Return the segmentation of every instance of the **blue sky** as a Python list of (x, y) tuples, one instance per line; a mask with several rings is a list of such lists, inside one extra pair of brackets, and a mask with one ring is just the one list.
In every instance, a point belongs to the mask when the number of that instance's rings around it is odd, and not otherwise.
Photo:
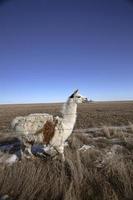
[(0, 92), (0, 103), (53, 102), (64, 101), (69, 94), (74, 90), (79, 88), (81, 93), (94, 100), (129, 100), (133, 99), (133, 14), (133, 4), (127, 0), (67, 0), (8, 0), (0, 4)]

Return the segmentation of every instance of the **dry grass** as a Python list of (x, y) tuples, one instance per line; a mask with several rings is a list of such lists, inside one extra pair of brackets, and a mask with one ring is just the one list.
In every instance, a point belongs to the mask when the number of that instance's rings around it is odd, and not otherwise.
[[(125, 125), (129, 124), (129, 122), (133, 123), (133, 102), (131, 101), (127, 102), (108, 102), (90, 103), (86, 104), (78, 105), (78, 115), (76, 124), (75, 129), (93, 127), (98, 127), (102, 125), (106, 125), (110, 126), (111, 125), (116, 126), (121, 125)], [(0, 105), (0, 131), (8, 131), (10, 128), (10, 124), (13, 118), (17, 116), (23, 116), (32, 113), (40, 112), (43, 113), (43, 112), (55, 115), (60, 115), (60, 112), (62, 108), (62, 104), (27, 104), (23, 105)]]
[[(0, 175), (0, 195), (8, 194), (13, 200), (48, 200), (46, 199), (55, 200), (125, 200), (131, 200), (133, 196), (133, 133), (131, 129), (127, 130), (121, 134), (121, 130), (111, 130), (104, 127), (102, 128), (104, 129), (96, 133), (75, 133), (68, 139), (69, 147), (65, 147), (65, 153), (66, 161), (62, 162), (59, 156), (56, 160), (49, 160), (45, 161), (38, 158), (31, 160), (24, 160), (11, 166), (1, 166)], [(89, 145), (87, 150), (79, 150), (84, 144)]]
[[(69, 147), (65, 147), (65, 153), (66, 161), (62, 162), (59, 156), (56, 160), (42, 160), (39, 158), (32, 160), (25, 160), (18, 162), (11, 166), (0, 165), (0, 196), (5, 195), (9, 195), (11, 200), (81, 200), (133, 200), (133, 120), (133, 102), (105, 103), (95, 103), (82, 105), (78, 107), (78, 116), (75, 128), (103, 127), (102, 129), (94, 131), (88, 131), (76, 132), (68, 139)], [(61, 104), (39, 104), (37, 105), (14, 105), (0, 106), (0, 130), (1, 132), (0, 137), (5, 139), (9, 133), (11, 120), (16, 116), (21, 115), (26, 115), (30, 113), (41, 112), (45, 112), (54, 114), (58, 114), (61, 108)], [(129, 128), (125, 129), (111, 129), (107, 126), (113, 125), (120, 126), (129, 124)], [(87, 145), (84, 149), (82, 145)], [(9, 132), (7, 135), (4, 133)]]

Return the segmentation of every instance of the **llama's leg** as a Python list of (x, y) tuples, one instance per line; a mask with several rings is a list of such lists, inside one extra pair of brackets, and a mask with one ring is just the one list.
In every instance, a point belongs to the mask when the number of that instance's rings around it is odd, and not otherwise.
[(46, 145), (43, 145), (42, 151), (43, 152), (39, 151), (35, 154), (39, 157), (44, 158), (42, 159), (47, 159), (51, 157), (50, 153), (49, 149), (50, 151), (50, 147)]
[(32, 145), (26, 142), (25, 144), (24, 142), (24, 147), (25, 145), (23, 153), (23, 157), (30, 158), (35, 156), (33, 155), (31, 150), (32, 146)]
[(64, 147), (56, 146), (49, 146), (49, 147), (48, 151), (46, 147), (46, 149), (44, 149), (45, 153), (51, 157), (53, 159), (57, 157), (57, 156), (61, 154), (63, 160), (65, 160), (64, 155)]
[(30, 145), (26, 146), (26, 147), (24, 151), (27, 155), (33, 155), (31, 151), (31, 145)]
[(62, 160), (65, 161), (64, 149), (64, 145), (61, 149)]
[(34, 138), (32, 134), (30, 134), (22, 136), (22, 140), (20, 141), (22, 141), (21, 148), (23, 152), (23, 153), (22, 157), (25, 158), (23, 157), (29, 158), (34, 157), (34, 156), (31, 150), (34, 143)]
[(64, 145), (62, 146), (56, 147), (56, 151), (61, 154), (63, 162), (64, 160), (65, 162), (64, 149)]
[(56, 149), (57, 148), (51, 145), (44, 145), (44, 149), (43, 147), (44, 152), (43, 153), (45, 157), (49, 158), (53, 158), (58, 155), (56, 154), (59, 154), (59, 151)]

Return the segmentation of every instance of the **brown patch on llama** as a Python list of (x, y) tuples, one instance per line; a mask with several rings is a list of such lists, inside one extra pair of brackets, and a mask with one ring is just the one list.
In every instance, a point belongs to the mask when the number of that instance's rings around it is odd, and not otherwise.
[(55, 133), (55, 128), (58, 122), (58, 120), (53, 121), (53, 122), (49, 120), (47, 121), (46, 122), (43, 127), (44, 128), (42, 128), (35, 133), (38, 134), (43, 133), (43, 138), (44, 136), (43, 140), (43, 143), (47, 145), (49, 144)]

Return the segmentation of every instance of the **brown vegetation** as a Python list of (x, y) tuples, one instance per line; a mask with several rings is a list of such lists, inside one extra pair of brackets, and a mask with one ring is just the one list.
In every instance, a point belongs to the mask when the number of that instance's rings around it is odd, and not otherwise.
[[(105, 126), (99, 133), (75, 133), (68, 139), (69, 146), (65, 148), (65, 153), (66, 161), (62, 162), (59, 156), (56, 160), (41, 160), (40, 158), (36, 158), (33, 160), (25, 160), (17, 163), (11, 166), (5, 166), (1, 165), (0, 176), (0, 194), (3, 195), (7, 194), (14, 200), (22, 200), (20, 199), (34, 200), (55, 199), (72, 200), (128, 200), (132, 199), (133, 195), (133, 133), (130, 128), (124, 132), (120, 130), (105, 130)], [(83, 146), (85, 144), (88, 146)]]
[[(78, 105), (78, 115), (76, 124), (75, 128), (77, 129), (81, 128), (96, 127), (104, 125), (109, 125), (107, 126), (114, 125), (114, 126), (121, 125), (125, 125), (129, 124), (129, 122), (133, 123), (133, 102), (131, 101), (127, 102), (103, 102), (97, 103), (95, 102)], [(60, 116), (59, 115), (62, 107), (62, 104), (27, 104), (23, 105), (0, 105), (0, 131), (6, 131), (10, 130), (10, 123), (14, 117), (19, 116), (23, 116), (32, 113), (38, 113), (36, 112), (44, 113), (42, 112)]]
[[(95, 105), (89, 106), (88, 111), (85, 104), (83, 107), (79, 107), (79, 115), (81, 122), (77, 122), (76, 128), (90, 128), (89, 119), (84, 119), (86, 124), (88, 121), (88, 127), (83, 121), (83, 116), (89, 115), (93, 116), (94, 124), (99, 125), (101, 124), (102, 129), (98, 129), (94, 131), (87, 130), (75, 131), (69, 139), (68, 142), (69, 146), (65, 146), (65, 155), (66, 161), (62, 162), (60, 156), (53, 160), (49, 159), (45, 160), (36, 157), (34, 160), (25, 160), (18, 162), (11, 166), (0, 165), (0, 195), (8, 195), (13, 200), (68, 200), (133, 200), (133, 127), (132, 123), (129, 124), (129, 128), (121, 129), (109, 128), (105, 125), (121, 125), (117, 123), (117, 119), (111, 118), (114, 111), (116, 113), (116, 117), (125, 122), (124, 124), (128, 124), (128, 120), (132, 122), (133, 114), (131, 110), (132, 105), (126, 105), (120, 106), (118, 103), (118, 108), (116, 105), (109, 107), (111, 106), (104, 104), (100, 111), (96, 111)], [(96, 113), (101, 112), (98, 119)], [(57, 113), (53, 107), (53, 113)], [(33, 113), (38, 111), (36, 110), (33, 109)], [(110, 124), (107, 123), (110, 118)], [(2, 128), (1, 124), (4, 124), (0, 122), (0, 127)], [(79, 126), (82, 121), (83, 125)], [(11, 110), (7, 114), (8, 117)], [(103, 115), (103, 121), (99, 121), (101, 120)], [(102, 122), (104, 122), (104, 126), (102, 126)], [(109, 117), (106, 120), (108, 113)], [(14, 115), (9, 117), (13, 118)], [(5, 122), (7, 123), (10, 118)], [(5, 131), (7, 130), (1, 129)]]

